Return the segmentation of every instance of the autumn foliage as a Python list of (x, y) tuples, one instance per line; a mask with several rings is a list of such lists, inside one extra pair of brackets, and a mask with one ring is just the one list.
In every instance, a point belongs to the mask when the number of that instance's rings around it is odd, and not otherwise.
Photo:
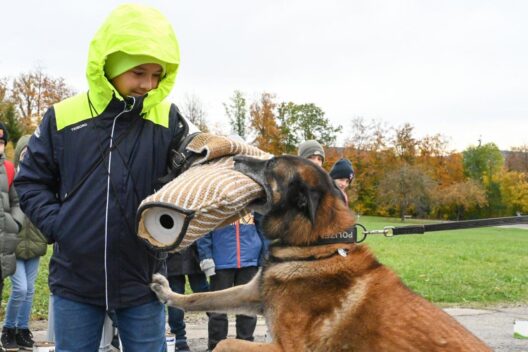
[[(248, 142), (274, 155), (297, 154), (297, 144), (307, 139), (316, 139), (324, 146), (326, 155), (325, 167), (328, 171), (339, 158), (351, 159), (356, 175), (347, 192), (351, 208), (359, 214), (397, 216), (404, 220), (407, 216), (453, 220), (514, 215), (520, 213), (528, 213), (528, 145), (518, 146), (509, 151), (500, 151), (494, 143), (472, 145), (462, 152), (450, 150), (446, 137), (438, 134), (418, 138), (414, 133), (414, 127), (408, 123), (398, 126), (392, 126), (377, 120), (367, 121), (360, 117), (352, 118), (339, 147), (335, 145), (344, 127), (333, 125), (322, 109), (313, 103), (277, 102), (274, 94), (266, 92), (246, 108), (246, 99), (242, 91), (235, 91), (229, 104), (224, 104), (226, 116), (232, 127), (231, 134), (238, 134)], [(39, 69), (21, 74), (10, 81), (6, 78), (0, 79), (0, 120), (7, 126), (13, 143), (23, 134), (32, 132), (41, 120), (44, 113), (51, 105), (74, 94), (62, 78), (52, 78)], [(207, 126), (206, 113), (196, 96), (179, 105), (191, 119), (205, 130)], [(8, 158), (12, 152), (12, 143), (5, 149)]]

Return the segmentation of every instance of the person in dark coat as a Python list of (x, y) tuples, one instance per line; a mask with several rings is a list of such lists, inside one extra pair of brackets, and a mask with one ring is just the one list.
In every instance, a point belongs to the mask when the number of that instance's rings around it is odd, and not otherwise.
[[(200, 268), (196, 245), (195, 243), (182, 251), (170, 254), (167, 260), (167, 275), (170, 286), (173, 291), (181, 294), (185, 293), (186, 278), (193, 292), (204, 292), (209, 290), (209, 285), (205, 275)], [(184, 319), (184, 314), (183, 310), (176, 308), (168, 307), (168, 321), (171, 333), (174, 333), (176, 338), (176, 351), (190, 351), (187, 341), (186, 334), (186, 325)]]

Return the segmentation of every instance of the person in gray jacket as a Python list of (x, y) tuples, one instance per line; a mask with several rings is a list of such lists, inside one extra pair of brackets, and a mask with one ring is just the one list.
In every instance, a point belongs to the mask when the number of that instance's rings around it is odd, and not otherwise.
[(3, 290), (4, 279), (14, 273), (16, 268), (16, 264), (15, 249), (19, 241), (17, 234), (20, 230), (24, 217), (19, 205), (18, 197), (12, 184), (14, 176), (14, 167), (12, 163), (5, 158), (5, 146), (8, 140), (8, 133), (4, 124), (0, 123), (0, 192), (2, 200), (0, 203), (0, 298)]
[[(40, 257), (46, 254), (47, 246), (47, 242), (45, 238), (35, 226), (25, 216), (19, 236), (20, 242), (17, 246), (15, 251), (16, 259), (16, 271), (11, 277), (12, 289), (6, 309), (5, 314), (5, 319), (3, 327), (1, 340), (3, 345), (7, 350), (19, 348), (32, 350), (34, 342), (29, 327), (29, 323), (33, 301), (33, 297), (35, 289), (35, 283), (38, 273)], [(15, 150), (15, 167), (18, 168), (20, 162), (25, 156), (30, 135), (24, 135), (18, 140)]]

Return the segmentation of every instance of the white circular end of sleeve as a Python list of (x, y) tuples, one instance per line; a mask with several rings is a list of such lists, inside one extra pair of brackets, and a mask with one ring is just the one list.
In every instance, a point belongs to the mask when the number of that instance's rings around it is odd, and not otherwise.
[(186, 216), (185, 215), (175, 210), (162, 207), (151, 207), (144, 211), (143, 216), (145, 227), (149, 234), (156, 240), (165, 245), (172, 245), (177, 239), (183, 227)]

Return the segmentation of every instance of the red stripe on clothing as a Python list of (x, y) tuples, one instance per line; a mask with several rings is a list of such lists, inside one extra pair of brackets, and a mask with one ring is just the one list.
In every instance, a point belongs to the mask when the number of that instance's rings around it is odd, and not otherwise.
[(235, 223), (236, 237), (237, 255), (237, 268), (241, 268), (241, 262), (240, 243), (240, 222), (237, 220)]

